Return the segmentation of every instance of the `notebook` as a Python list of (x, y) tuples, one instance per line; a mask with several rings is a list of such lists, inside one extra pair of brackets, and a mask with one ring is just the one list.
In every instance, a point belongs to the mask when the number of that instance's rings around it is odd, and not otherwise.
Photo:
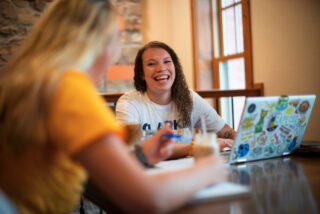
[[(218, 201), (228, 199), (228, 200), (249, 197), (251, 192), (251, 188), (249, 186), (231, 182), (227, 181), (221, 182), (214, 185), (209, 186), (203, 189), (198, 191), (194, 196), (187, 204), (195, 204), (210, 201)], [(189, 157), (187, 158), (182, 158), (180, 159), (163, 161), (156, 164), (154, 168), (147, 169), (147, 174), (152, 174), (163, 173), (163, 172), (179, 170), (192, 167), (194, 164), (194, 158)]]
[(295, 96), (284, 96), (262, 97), (247, 97), (246, 100), (236, 137), (229, 158), (229, 163), (231, 164), (276, 157), (290, 154), (300, 146), (316, 97), (315, 95), (297, 95)]

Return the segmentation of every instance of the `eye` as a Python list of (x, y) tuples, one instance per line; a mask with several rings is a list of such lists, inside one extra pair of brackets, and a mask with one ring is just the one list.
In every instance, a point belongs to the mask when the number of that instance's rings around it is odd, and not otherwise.
[(167, 63), (165, 64), (170, 63), (173, 61), (169, 60), (165, 60), (164, 63)]
[(156, 64), (154, 62), (151, 62), (147, 63), (147, 66), (154, 66)]

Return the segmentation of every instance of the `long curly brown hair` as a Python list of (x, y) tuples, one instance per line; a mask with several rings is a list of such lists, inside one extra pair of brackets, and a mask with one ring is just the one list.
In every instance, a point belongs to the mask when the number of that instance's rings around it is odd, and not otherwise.
[(144, 46), (139, 50), (135, 59), (134, 76), (134, 85), (137, 91), (142, 93), (146, 92), (147, 87), (146, 82), (143, 78), (144, 75), (143, 66), (142, 54), (148, 49), (153, 48), (159, 48), (163, 49), (169, 53), (173, 61), (175, 68), (175, 72), (176, 74), (174, 82), (171, 89), (171, 97), (175, 104), (177, 108), (179, 116), (179, 120), (178, 124), (180, 124), (183, 126), (180, 128), (191, 126), (191, 119), (192, 105), (193, 105), (191, 96), (179, 59), (177, 55), (172, 48), (171, 48), (166, 44), (162, 42), (156, 41), (152, 41)]

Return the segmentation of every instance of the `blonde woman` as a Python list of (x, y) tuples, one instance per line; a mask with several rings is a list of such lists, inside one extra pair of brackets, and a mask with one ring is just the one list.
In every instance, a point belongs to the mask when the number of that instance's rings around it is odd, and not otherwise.
[[(21, 48), (1, 73), (0, 82), (0, 187), (15, 203), (22, 213), (70, 213), (79, 200), (83, 184), (89, 176), (109, 200), (125, 212), (140, 213), (158, 213), (167, 212), (183, 205), (200, 189), (226, 179), (227, 173), (226, 167), (218, 157), (207, 157), (197, 162), (193, 168), (150, 176), (135, 158), (131, 156), (123, 141), (123, 131), (110, 110), (106, 108), (102, 99), (97, 95), (94, 84), (99, 82), (105, 72), (118, 55), (118, 34), (114, 10), (108, 0), (55, 0), (43, 15)], [(170, 142), (162, 137), (166, 133), (173, 133), (169, 127), (165, 126), (146, 142), (141, 152), (146, 154), (148, 162), (157, 162), (161, 152), (170, 152)]]

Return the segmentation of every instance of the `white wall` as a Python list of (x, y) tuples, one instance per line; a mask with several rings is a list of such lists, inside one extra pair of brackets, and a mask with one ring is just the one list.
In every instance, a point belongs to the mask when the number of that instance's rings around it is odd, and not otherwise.
[[(254, 83), (263, 82), (265, 87), (265, 95), (300, 94), (316, 94), (318, 97), (305, 135), (304, 140), (320, 140), (320, 0), (251, 0), (251, 9), (253, 61)], [(142, 31), (145, 43), (152, 40), (159, 40), (168, 43), (177, 53), (180, 58), (190, 87), (193, 87), (192, 39), (191, 28), (190, 0), (142, 0), (143, 14), (142, 20), (143, 24)]]
[(310, 122), (307, 128), (304, 140), (320, 140), (320, 0), (251, 0), (251, 12), (253, 59), (254, 82), (263, 82), (265, 87), (265, 95), (298, 94), (315, 94), (318, 96), (311, 116)]

